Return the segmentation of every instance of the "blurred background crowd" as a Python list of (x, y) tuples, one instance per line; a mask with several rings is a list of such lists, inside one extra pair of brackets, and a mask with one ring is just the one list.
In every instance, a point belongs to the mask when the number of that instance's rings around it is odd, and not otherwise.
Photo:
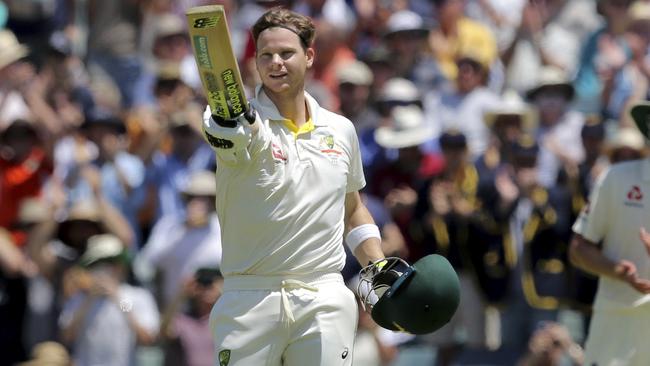
[[(312, 17), (317, 26), (316, 61), (309, 74), (307, 88), (320, 104), (351, 119), (357, 128), (368, 186), (361, 193), (382, 231), (384, 251), (412, 262), (430, 253), (445, 255), (460, 274), (462, 302), (451, 323), (432, 336), (417, 337), (381, 330), (364, 311), (360, 315), (354, 365), (564, 365), (579, 364), (597, 280), (571, 266), (566, 255), (573, 221), (585, 204), (594, 181), (609, 164), (645, 156), (647, 145), (626, 114), (631, 103), (648, 99), (650, 73), (650, 1), (634, 0), (110, 0), (0, 0), (0, 365), (47, 365), (214, 365), (214, 358), (207, 317), (220, 292), (220, 226), (214, 212), (216, 156), (199, 134), (204, 101), (184, 17), (185, 8), (211, 3), (225, 5), (235, 53), (249, 92), (258, 81), (254, 65), (254, 45), (248, 29), (266, 9), (280, 4)], [(343, 273), (353, 289), (358, 266), (351, 255)]]

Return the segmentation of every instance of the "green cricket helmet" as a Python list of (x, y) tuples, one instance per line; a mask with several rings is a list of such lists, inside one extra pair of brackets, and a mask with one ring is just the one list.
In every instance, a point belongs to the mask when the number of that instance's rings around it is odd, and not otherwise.
[(458, 276), (448, 260), (442, 256), (435, 254), (422, 258), (406, 269), (384, 293), (372, 307), (371, 316), (378, 325), (390, 330), (407, 332), (413, 334), (424, 334), (434, 332), (449, 322), (456, 311), (460, 300), (460, 288)]
[(650, 139), (650, 102), (646, 101), (635, 103), (630, 110), (630, 115), (634, 121), (636, 125), (641, 132), (646, 138), (646, 139)]

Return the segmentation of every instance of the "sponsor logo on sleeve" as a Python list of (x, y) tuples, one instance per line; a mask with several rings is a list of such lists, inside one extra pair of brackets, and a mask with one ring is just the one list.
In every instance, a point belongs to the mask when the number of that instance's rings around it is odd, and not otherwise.
[(627, 206), (631, 206), (640, 208), (644, 207), (642, 200), (643, 200), (644, 195), (641, 189), (638, 185), (633, 185), (629, 190), (626, 195), (626, 200), (624, 204)]

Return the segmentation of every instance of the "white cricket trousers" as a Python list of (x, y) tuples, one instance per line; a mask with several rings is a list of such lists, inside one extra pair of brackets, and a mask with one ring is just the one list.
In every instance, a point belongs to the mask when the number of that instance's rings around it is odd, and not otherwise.
[(585, 348), (585, 366), (650, 366), (650, 303), (642, 306), (619, 309), (595, 309), (590, 326)]
[(354, 341), (358, 318), (358, 311), (355, 296), (345, 285), (339, 273), (321, 273), (308, 276), (293, 277), (287, 276), (253, 276), (243, 275), (227, 277), (224, 282), (224, 292), (214, 306), (210, 316), (210, 324), (215, 342), (215, 366), (322, 366), (351, 365)]

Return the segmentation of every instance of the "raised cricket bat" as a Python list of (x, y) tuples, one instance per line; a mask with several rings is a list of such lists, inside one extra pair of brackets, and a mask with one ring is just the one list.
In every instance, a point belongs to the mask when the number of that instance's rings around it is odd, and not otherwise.
[(193, 52), (198, 68), (206, 98), (213, 114), (226, 119), (231, 119), (244, 113), (249, 106), (244, 92), (243, 85), (237, 61), (232, 48), (230, 35), (223, 6), (219, 5), (209, 5), (189, 8), (186, 13)]

